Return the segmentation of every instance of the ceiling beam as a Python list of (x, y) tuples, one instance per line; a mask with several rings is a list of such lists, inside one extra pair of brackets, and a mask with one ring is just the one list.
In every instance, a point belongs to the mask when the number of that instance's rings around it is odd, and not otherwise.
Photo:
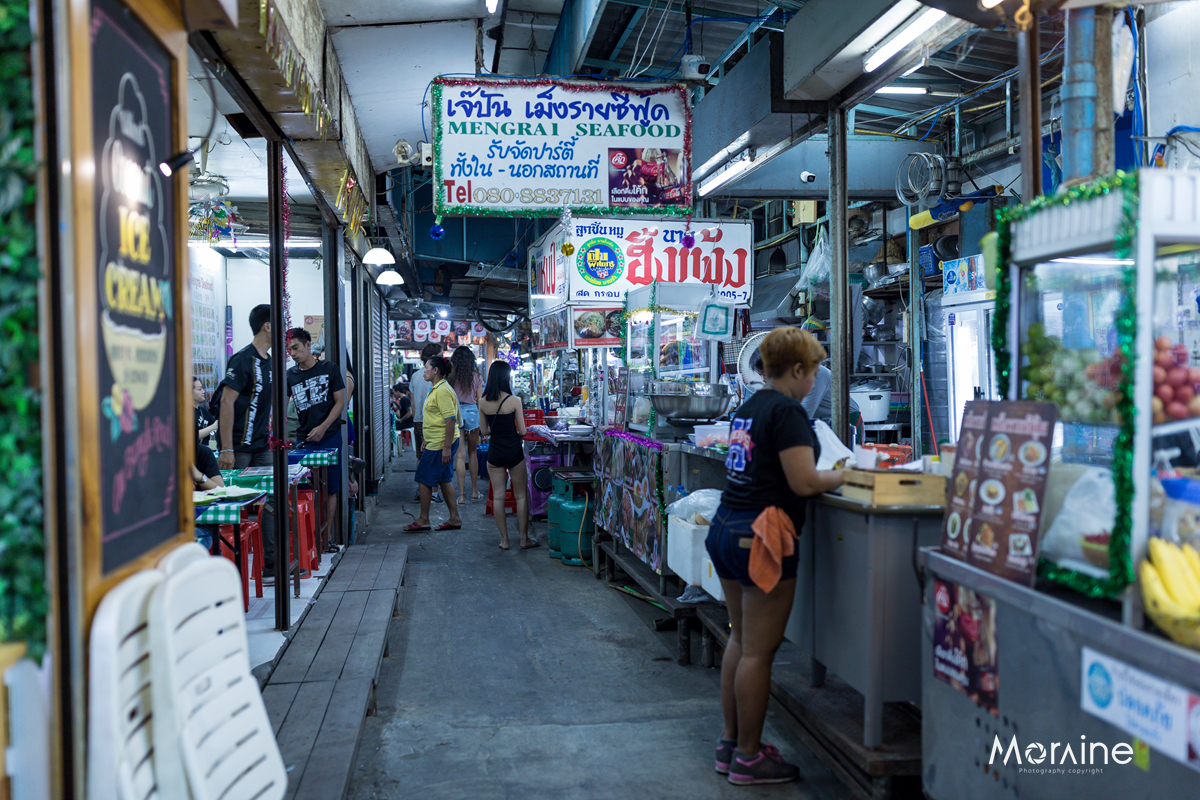
[(719, 72), (720, 76), (715, 81), (710, 79), (710, 83), (716, 83), (724, 74), (724, 63), (730, 57), (753, 36), (756, 31), (765, 24), (765, 18), (770, 16), (780, 10), (779, 6), (775, 4), (770, 4), (766, 8), (760, 18), (750, 23), (711, 64), (710, 74)]
[(645, 8), (638, 7), (634, 12), (617, 41), (609, 56), (609, 61), (615, 61), (628, 40), (636, 24), (638, 23), (645, 12)]

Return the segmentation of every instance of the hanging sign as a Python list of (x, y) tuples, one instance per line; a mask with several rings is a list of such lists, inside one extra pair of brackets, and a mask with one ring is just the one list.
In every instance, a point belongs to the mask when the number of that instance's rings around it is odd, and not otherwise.
[(562, 309), (537, 319), (532, 320), (533, 342), (533, 351), (543, 351), (563, 349), (568, 346), (569, 336), (567, 326), (568, 322), (567, 317), (568, 309)]
[(471, 336), (479, 338), (486, 336), (486, 329), (480, 322), (475, 322), (471, 324)]
[(1057, 405), (1052, 403), (969, 401), (965, 407), (942, 536), (943, 551), (995, 575), (1032, 586), (1036, 575), (1038, 538), (1047, 477), (1051, 437), (1057, 418)]
[(438, 319), (435, 323), (435, 331), (438, 337), (439, 338), (443, 338), (449, 335), (452, 329), (451, 322), (446, 319)]
[(947, 683), (973, 700), (993, 716), (998, 716), (998, 643), (995, 601), (967, 587), (939, 579), (933, 588), (936, 612), (933, 642), (933, 667), (934, 677)]
[(429, 341), (433, 330), (432, 321), (428, 319), (416, 319), (414, 322), (414, 341), (423, 342)]
[[(139, 19), (114, 0), (98, 0), (92, 4), (92, 136), (95, 164), (95, 274), (98, 404), (92, 409), (99, 438), (99, 464), (92, 465), (101, 482), (99, 501), (102, 518), (102, 570), (107, 574), (178, 535), (180, 528), (178, 361), (177, 245), (178, 227), (175, 183), (155, 167), (175, 150), (173, 58)], [(206, 338), (205, 358), (213, 357)]]
[(428, 329), (424, 330), (414, 330), (413, 337), (413, 341), (418, 342), (428, 342), (430, 338), (430, 333)]
[(595, 347), (619, 347), (622, 343), (622, 332), (624, 321), (624, 313), (622, 309), (570, 307), (570, 336), (572, 348)]
[(413, 321), (408, 320), (396, 321), (395, 339), (403, 342), (412, 341), (414, 336), (414, 328)]
[(530, 291), (530, 315), (536, 317), (566, 305), (568, 297), (568, 282), (567, 271), (569, 259), (562, 253), (562, 246), (568, 238), (561, 225), (548, 232), (537, 242), (529, 248)]
[(632, 86), (549, 80), (490, 80), (437, 77), (432, 84), (434, 137), (435, 215), (556, 216), (565, 207), (606, 214), (626, 214), (653, 209), (654, 213), (687, 216), (692, 208), (690, 105), (685, 85)]
[(623, 305), (627, 292), (656, 281), (662, 284), (707, 284), (717, 286), (717, 296), (723, 301), (745, 306), (753, 301), (753, 226), (749, 221), (691, 222), (692, 247), (683, 244), (687, 228), (682, 221), (659, 219), (609, 219), (576, 217), (568, 221), (568, 234), (574, 247), (573, 255), (566, 260), (569, 279), (568, 300), (573, 303), (595, 303), (611, 306)]

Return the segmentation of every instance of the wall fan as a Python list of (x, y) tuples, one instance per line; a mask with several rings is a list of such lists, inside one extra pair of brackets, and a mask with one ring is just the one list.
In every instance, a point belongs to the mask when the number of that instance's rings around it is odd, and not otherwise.
[(737, 365), (738, 369), (737, 380), (742, 391), (745, 396), (764, 388), (765, 384), (762, 373), (762, 363), (758, 351), (762, 341), (770, 331), (757, 333), (745, 340), (737, 358)]

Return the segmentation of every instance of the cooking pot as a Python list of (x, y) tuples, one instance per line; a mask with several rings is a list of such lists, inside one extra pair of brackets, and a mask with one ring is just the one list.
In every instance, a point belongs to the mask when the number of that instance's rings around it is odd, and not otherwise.
[(875, 325), (880, 323), (884, 318), (886, 314), (886, 306), (880, 301), (876, 299), (864, 296), (862, 305), (864, 313), (863, 318), (865, 325)]
[(872, 287), (886, 274), (882, 264), (870, 264), (863, 268), (863, 272), (864, 280), (868, 287)]

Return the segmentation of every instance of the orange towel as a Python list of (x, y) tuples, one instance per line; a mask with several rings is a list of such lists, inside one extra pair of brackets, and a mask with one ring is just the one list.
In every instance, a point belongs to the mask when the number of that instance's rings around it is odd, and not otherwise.
[(781, 577), (783, 558), (794, 554), (797, 534), (790, 516), (776, 505), (763, 510), (752, 525), (755, 535), (751, 548), (749, 563), (749, 573), (755, 584), (765, 592), (769, 593), (775, 588)]

